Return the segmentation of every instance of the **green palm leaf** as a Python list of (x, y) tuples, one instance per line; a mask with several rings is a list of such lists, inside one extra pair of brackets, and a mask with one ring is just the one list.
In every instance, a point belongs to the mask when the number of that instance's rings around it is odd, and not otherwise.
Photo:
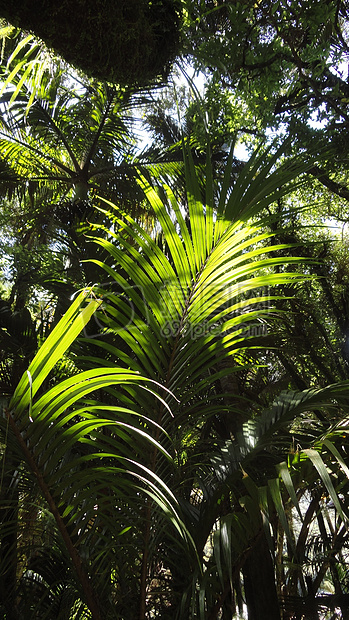
[[(190, 383), (206, 370), (215, 368), (215, 362), (248, 345), (248, 339), (239, 329), (247, 321), (254, 321), (264, 313), (256, 308), (272, 300), (259, 291), (264, 287), (296, 282), (305, 278), (294, 271), (274, 270), (285, 265), (284, 257), (267, 256), (272, 252), (276, 253), (285, 246), (266, 247), (263, 243), (271, 236), (267, 233), (260, 234), (260, 227), (241, 223), (239, 213), (244, 212), (247, 216), (256, 213), (257, 206), (251, 207), (249, 196), (245, 199), (241, 189), (238, 221), (229, 221), (229, 207), (217, 220), (214, 205), (203, 204), (193, 170), (189, 168), (187, 203), (189, 214), (188, 224), (184, 219), (181, 206), (167, 187), (167, 202), (161, 199), (158, 192), (143, 179), (142, 186), (162, 228), (166, 243), (165, 251), (129, 217), (114, 217), (117, 234), (95, 241), (111, 256), (108, 262), (95, 261), (121, 289), (121, 294), (106, 293), (107, 303), (104, 310), (109, 316), (108, 322), (101, 313), (98, 318), (117, 334), (134, 353), (129, 355), (137, 369), (141, 368), (154, 380), (166, 381), (166, 386), (175, 393), (177, 384)], [(282, 184), (282, 171), (276, 171), (268, 181), (270, 189), (269, 203), (275, 199), (275, 187)], [(289, 264), (299, 262), (298, 258), (289, 258)], [(261, 181), (257, 176), (255, 183), (259, 188)], [(225, 201), (231, 205), (232, 194)], [(250, 291), (256, 291), (256, 295), (250, 296)], [(264, 180), (267, 173), (260, 172)], [(247, 182), (243, 177), (241, 186)]]
[[(116, 368), (99, 368), (78, 374), (46, 390), (43, 385), (51, 370), (86, 325), (100, 303), (88, 290), (81, 293), (42, 346), (19, 383), (6, 412), (7, 422), (1, 426), (15, 463), (25, 461), (28, 477), (38, 488), (52, 514), (84, 593), (84, 598), (94, 618), (101, 618), (101, 604), (90, 576), (94, 560), (98, 561), (98, 549), (94, 549), (89, 525), (92, 520), (97, 531), (107, 531), (103, 535), (106, 556), (112, 539), (112, 534), (119, 535), (125, 527), (111, 516), (118, 501), (127, 501), (138, 512), (142, 506), (142, 498), (147, 495), (180, 534), (185, 536), (177, 502), (173, 494), (160, 477), (145, 464), (143, 456), (150, 448), (155, 449), (171, 464), (172, 458), (148, 430), (155, 427), (158, 437), (163, 430), (148, 417), (135, 410), (120, 406), (104, 405), (93, 398), (96, 393), (114, 386), (118, 388), (145, 385), (147, 398), (149, 403), (159, 398), (147, 379), (134, 372)], [(82, 558), (81, 554), (88, 540), (90, 547), (90, 567)], [(5, 469), (12, 466), (4, 461)], [(81, 307), (87, 297), (89, 302)]]

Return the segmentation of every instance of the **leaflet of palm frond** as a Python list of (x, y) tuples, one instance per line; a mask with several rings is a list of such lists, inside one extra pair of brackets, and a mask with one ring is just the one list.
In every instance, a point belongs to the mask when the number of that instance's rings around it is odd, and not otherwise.
[[(2, 344), (6, 350), (15, 352), (19, 349), (25, 351), (31, 351), (35, 350), (36, 342), (35, 326), (29, 311), (26, 307), (19, 311), (13, 311), (9, 302), (0, 299), (0, 323), (2, 334)], [(10, 344), (12, 345), (10, 349)]]
[(293, 618), (295, 615), (302, 616), (309, 618), (315, 617), (314, 614), (325, 613), (330, 611), (330, 610), (336, 614), (336, 609), (340, 608), (347, 609), (349, 602), (349, 594), (344, 593), (342, 594), (326, 594), (314, 596), (309, 595), (308, 597), (294, 597), (290, 596), (282, 597), (281, 601), (282, 607), (286, 613), (291, 614)]
[(304, 412), (314, 412), (323, 410), (329, 414), (328, 423), (333, 420), (332, 413), (336, 413), (339, 407), (348, 408), (347, 389), (347, 380), (324, 388), (305, 390), (301, 392), (293, 391), (282, 392), (279, 397), (275, 400), (271, 408), (263, 412), (259, 420), (256, 420), (256, 424), (264, 436), (264, 441), (268, 441), (269, 434), (269, 430), (274, 433), (277, 429), (279, 424), (283, 425), (287, 422), (291, 422)]
[(0, 376), (1, 392), (8, 397), (11, 393), (35, 352), (37, 348), (37, 335), (35, 325), (31, 317), (28, 309), (24, 308), (18, 311), (13, 311), (9, 303), (0, 299)]

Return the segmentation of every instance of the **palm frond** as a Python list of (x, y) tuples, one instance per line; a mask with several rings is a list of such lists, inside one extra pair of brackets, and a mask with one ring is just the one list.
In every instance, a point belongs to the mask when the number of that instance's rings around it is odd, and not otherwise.
[[(10, 475), (11, 467), (23, 462), (27, 477), (38, 490), (53, 516), (58, 530), (84, 594), (84, 599), (96, 619), (101, 617), (101, 606), (90, 571), (93, 564), (100, 561), (98, 547), (103, 539), (105, 545), (111, 544), (112, 535), (119, 536), (124, 528), (123, 523), (118, 524), (113, 513), (119, 500), (128, 502), (138, 512), (142, 506), (142, 497), (148, 496), (178, 531), (184, 533), (178, 504), (173, 494), (163, 481), (144, 463), (143, 454), (152, 449), (157, 449), (168, 462), (172, 458), (148, 430), (155, 424), (150, 419), (125, 407), (105, 405), (95, 400), (94, 395), (101, 390), (114, 386), (136, 387), (144, 383), (148, 400), (159, 398), (148, 380), (133, 372), (115, 368), (100, 368), (76, 374), (49, 389), (44, 390), (44, 383), (55, 364), (85, 326), (101, 302), (93, 298), (81, 309), (81, 305), (91, 291), (82, 291), (43, 345), (23, 376), (5, 412), (6, 416), (1, 425), (4, 440), (11, 449), (11, 460), (7, 462), (5, 451), (4, 462), (6, 477)], [(83, 560), (83, 549), (90, 544), (90, 562)], [(98, 544), (94, 552), (93, 537)], [(156, 434), (163, 433), (159, 426)], [(6, 525), (11, 529), (11, 519)], [(99, 531), (102, 538), (96, 535)]]
[[(102, 350), (117, 364), (121, 363), (167, 388), (163, 398), (171, 407), (172, 417), (161, 403), (152, 410), (152, 420), (165, 428), (180, 451), (191, 425), (201, 429), (209, 418), (221, 416), (223, 396), (216, 393), (216, 385), (224, 376), (234, 373), (239, 364), (226, 364), (227, 360), (257, 346), (254, 328), (262, 324), (267, 328), (277, 315), (273, 304), (278, 297), (276, 287), (283, 284), (292, 285), (307, 277), (293, 269), (301, 260), (294, 257), (285, 260), (281, 245), (272, 245), (272, 235), (261, 231), (263, 210), (285, 192), (289, 183), (294, 183), (303, 166), (298, 162), (277, 168), (276, 163), (279, 153), (272, 155), (267, 164), (263, 165), (264, 155), (255, 155), (231, 188), (232, 170), (227, 170), (219, 187), (203, 189), (190, 154), (185, 153), (186, 195), (178, 198), (167, 185), (156, 187), (141, 176), (140, 184), (157, 219), (158, 227), (155, 234), (146, 233), (130, 216), (122, 214), (109, 202), (105, 213), (114, 223), (114, 229), (106, 237), (92, 239), (103, 251), (106, 259), (92, 261), (104, 271), (104, 277), (110, 284), (101, 291), (104, 300), (102, 309), (95, 314), (103, 329), (86, 343), (94, 351), (92, 359), (98, 363), (98, 351)], [(222, 465), (220, 484), (212, 483), (208, 496), (213, 501), (201, 502), (199, 513), (187, 497), (182, 504), (188, 526), (201, 557), (205, 541), (218, 516), (217, 494), (231, 475), (241, 485), (241, 468), (258, 449), (258, 435), (251, 444), (253, 424), (250, 429), (242, 427), (243, 441), (237, 446), (231, 443), (226, 458), (234, 460), (234, 467)], [(283, 505), (273, 459), (269, 464), (274, 474), (270, 487), (254, 485), (256, 497), (250, 496), (251, 486), (240, 498), (251, 521), (251, 507), (255, 506), (248, 539), (252, 539), (268, 519), (267, 504), (271, 503), (283, 519)], [(155, 444), (148, 460), (150, 469), (175, 489), (173, 480)], [(195, 573), (202, 586), (196, 609), (203, 614), (205, 606), (205, 582), (210, 583), (208, 571), (201, 577)], [(140, 391), (132, 393), (139, 411), (148, 411), (149, 404)], [(149, 546), (157, 544), (149, 526), (143, 560), (146, 565), (150, 560)], [(238, 564), (244, 555), (243, 545), (234, 551)], [(235, 518), (223, 523), (223, 530), (235, 539), (227, 524), (235, 522)], [(206, 172), (209, 184), (212, 180), (209, 159)], [(217, 534), (216, 555), (219, 554), (221, 535)], [(234, 417), (236, 407), (227, 407), (230, 417)], [(259, 223), (255, 225), (247, 221), (259, 216)], [(222, 572), (223, 560), (218, 560), (218, 572)], [(153, 428), (154, 439), (159, 440), (158, 430)], [(214, 467), (218, 477), (218, 460), (214, 459)], [(143, 597), (146, 591), (145, 579), (142, 585)], [(152, 505), (147, 513), (151, 523)], [(216, 453), (213, 446), (210, 458)], [(264, 341), (260, 336), (258, 346)]]

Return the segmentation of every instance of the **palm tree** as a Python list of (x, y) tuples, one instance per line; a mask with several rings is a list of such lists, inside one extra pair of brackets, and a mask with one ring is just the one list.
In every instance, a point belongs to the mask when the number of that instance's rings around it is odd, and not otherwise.
[(112, 87), (84, 79), (65, 78), (59, 66), (55, 75), (48, 84), (44, 82), (32, 101), (32, 91), (23, 82), (15, 102), (12, 98), (18, 87), (14, 80), (2, 95), (1, 136), (1, 158), (10, 165), (18, 186), (25, 194), (25, 184), (31, 181), (31, 199), (40, 188), (47, 187), (47, 200), (56, 201), (87, 201), (89, 192), (97, 189), (105, 193), (111, 178), (113, 184), (114, 196), (109, 188), (108, 198), (120, 199), (120, 194), (116, 189), (116, 181), (123, 177), (119, 167), (132, 149), (134, 142), (130, 133), (130, 110), (138, 101), (123, 89)]
[[(17, 78), (20, 88), (16, 100), (12, 103), (11, 98), (18, 86), (16, 81), (3, 93), (0, 138), (0, 153), (4, 166), (1, 182), (3, 192), (11, 201), (10, 211), (5, 204), (3, 219), (12, 222), (16, 244), (35, 260), (35, 254), (48, 245), (61, 255), (60, 278), (66, 276), (72, 285), (71, 293), (84, 282), (81, 264), (86, 248), (84, 233), (89, 229), (89, 221), (95, 213), (90, 200), (96, 193), (124, 204), (126, 210), (130, 209), (132, 195), (132, 208), (136, 211), (142, 197), (135, 180), (135, 167), (132, 160), (135, 143), (131, 129), (131, 107), (141, 100), (121, 89), (84, 80), (80, 82), (63, 79), (60, 67), (52, 80), (44, 81), (32, 101), (30, 90), (19, 74)], [(18, 261), (12, 294), (15, 305), (25, 306), (31, 287), (37, 281), (28, 280), (29, 271)], [(52, 265), (42, 274), (41, 285), (51, 287), (48, 281), (52, 280)], [(94, 278), (90, 273), (88, 281)]]
[[(261, 232), (263, 220), (254, 225), (246, 223), (287, 191), (287, 183), (295, 174), (295, 165), (289, 163), (269, 174), (278, 158), (276, 154), (266, 165), (256, 155), (244, 168), (235, 184), (231, 188), (231, 171), (228, 165), (218, 193), (214, 195), (211, 169), (208, 165), (205, 202), (190, 157), (187, 161), (187, 221), (183, 215), (183, 208), (168, 187), (166, 195), (143, 180), (143, 187), (161, 226), (158, 239), (148, 234), (130, 217), (122, 218), (115, 212), (114, 226), (118, 233), (96, 241), (111, 257), (106, 262), (96, 260), (112, 283), (106, 291), (103, 312), (98, 314), (99, 323), (105, 326), (105, 334), (91, 340), (92, 347), (101, 348), (110, 361), (117, 361), (159, 383), (170, 391), (164, 394), (173, 416), (161, 403), (152, 414), (152, 419), (168, 431), (178, 469), (176, 473), (170, 472), (155, 448), (145, 459), (151, 470), (163, 479), (181, 499), (186, 524), (195, 543), (197, 555), (181, 558), (181, 570), (179, 574), (177, 549), (170, 553), (170, 540), (160, 536), (150, 499), (144, 514), (144, 534), (140, 572), (140, 619), (147, 618), (147, 608), (157, 604), (160, 617), (215, 617), (229, 591), (233, 597), (233, 585), (243, 567), (245, 592), (250, 607), (257, 595), (260, 605), (265, 601), (265, 613), (258, 609), (258, 618), (280, 617), (273, 565), (268, 553), (268, 540), (264, 534), (260, 501), (254, 506), (252, 501), (262, 496), (265, 483), (270, 490), (268, 499), (284, 519), (285, 514), (274, 466), (284, 461), (289, 447), (284, 445), (276, 455), (267, 455), (262, 470), (248, 488), (248, 518), (242, 509), (245, 483), (240, 467), (249, 471), (251, 457), (243, 460), (248, 444), (239, 446), (239, 436), (248, 422), (251, 409), (225, 393), (226, 379), (233, 385), (234, 374), (253, 362), (247, 352), (263, 342), (263, 331), (271, 321), (270, 298), (260, 287), (294, 283), (305, 276), (284, 269), (285, 257), (276, 253), (285, 247), (262, 244), (269, 235)], [(245, 533), (235, 549), (235, 563), (228, 545), (230, 574), (220, 595), (212, 584), (205, 554), (205, 546), (212, 530), (218, 528), (216, 538), (224, 535), (229, 523), (229, 533), (237, 522)], [(209, 471), (215, 467), (222, 471), (219, 484), (202, 485), (200, 469)], [(221, 566), (215, 555), (212, 580), (223, 579)], [(267, 581), (253, 584), (256, 563)], [(140, 411), (150, 410), (142, 392), (138, 399)], [(229, 419), (228, 435), (218, 432), (224, 417)], [(276, 433), (280, 425), (280, 415), (276, 421), (269, 415), (269, 424)], [(229, 467), (222, 460), (222, 450), (229, 453)], [(198, 599), (187, 594), (195, 591), (200, 583)], [(252, 544), (254, 551), (250, 559), (245, 553)], [(294, 257), (289, 257), (290, 265), (300, 261)], [(232, 493), (235, 501), (222, 501)], [(249, 610), (251, 620), (255, 618), (252, 605)], [(286, 416), (282, 423), (288, 425), (290, 418)], [(201, 558), (202, 566), (198, 568), (197, 557)], [(95, 352), (92, 359), (98, 362)]]
[[(255, 154), (231, 186), (233, 151), (229, 157), (226, 171), (218, 187), (214, 185), (208, 156), (204, 201), (191, 156), (186, 152), (187, 191), (185, 209), (168, 186), (153, 186), (143, 177), (139, 182), (159, 222), (153, 232), (146, 231), (135, 219), (109, 204), (99, 213), (113, 224), (99, 239), (95, 230), (90, 241), (102, 251), (92, 262), (106, 284), (100, 291), (102, 303), (92, 297), (89, 306), (78, 312), (85, 292), (72, 305), (26, 371), (6, 408), (1, 428), (3, 450), (1, 552), (1, 565), (7, 587), (2, 590), (3, 613), (18, 619), (24, 605), (32, 617), (57, 617), (57, 605), (63, 617), (122, 618), (215, 618), (219, 612), (230, 618), (235, 600), (241, 600), (243, 586), (252, 620), (257, 616), (252, 604), (256, 596), (268, 608), (257, 617), (280, 617), (273, 560), (267, 549), (276, 550), (270, 531), (281, 531), (294, 552), (289, 504), (299, 507), (299, 496), (307, 488), (323, 490), (333, 503), (343, 524), (348, 512), (339, 490), (347, 484), (346, 454), (339, 443), (347, 428), (328, 416), (326, 427), (309, 426), (302, 444), (300, 438), (287, 465), (291, 435), (287, 430), (296, 417), (325, 407), (331, 416), (335, 399), (343, 411), (347, 384), (316, 392), (283, 396), (270, 410), (258, 415), (251, 405), (231, 397), (236, 373), (254, 369), (253, 350), (271, 341), (268, 331), (277, 314), (274, 307), (278, 294), (269, 295), (268, 288), (300, 282), (306, 277), (293, 269), (300, 259), (282, 254), (284, 244), (270, 244), (273, 235), (263, 229), (270, 216), (264, 208), (288, 192), (304, 168), (304, 162), (290, 161), (278, 167), (279, 152)], [(55, 382), (48, 374), (83, 328), (84, 334), (72, 354), (73, 367), (67, 379)], [(290, 601), (303, 577), (291, 568), (286, 603)], [(42, 550), (35, 526), (47, 512), (46, 541)], [(256, 557), (266, 582), (255, 581)], [(302, 561), (302, 536), (296, 552)], [(280, 591), (283, 579), (279, 576), (277, 583)], [(29, 590), (36, 596), (25, 598)]]

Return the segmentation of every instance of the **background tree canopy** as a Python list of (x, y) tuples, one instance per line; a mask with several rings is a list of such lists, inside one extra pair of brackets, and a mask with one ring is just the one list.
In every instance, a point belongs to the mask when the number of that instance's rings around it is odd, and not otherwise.
[(190, 43), (184, 47), (184, 52), (193, 59), (194, 65), (206, 75), (208, 80), (220, 93), (224, 92), (233, 98), (233, 105), (245, 108), (246, 123), (242, 123), (241, 131), (245, 127), (249, 134), (259, 136), (266, 130), (289, 133), (293, 138), (294, 149), (321, 149), (326, 145), (331, 147), (331, 152), (323, 155), (321, 164), (311, 169), (311, 174), (332, 191), (347, 200), (349, 196), (346, 177), (348, 150), (347, 135), (349, 94), (348, 73), (349, 40), (348, 29), (348, 7), (346, 2), (331, 1), (321, 4), (313, 0), (298, 2), (286, 1), (274, 2), (234, 2), (206, 3), (204, 12), (200, 3), (188, 3), (187, 27), (191, 35), (183, 40)]
[(120, 84), (146, 84), (158, 77), (166, 75), (170, 63), (178, 52), (179, 40), (179, 4), (174, 0), (124, 0), (116, 2), (96, 1), (58, 2), (49, 2), (42, 0), (29, 0), (25, 2), (0, 2), (0, 15), (14, 25), (34, 34), (42, 39), (49, 48), (62, 55), (65, 60), (92, 77)]
[(348, 475), (349, 288), (348, 196), (348, 16), (345, 2), (288, 1), (142, 2), (122, 3), (3, 3), (0, 118), (0, 614), (4, 620), (154, 620), (283, 620), (348, 618)]

